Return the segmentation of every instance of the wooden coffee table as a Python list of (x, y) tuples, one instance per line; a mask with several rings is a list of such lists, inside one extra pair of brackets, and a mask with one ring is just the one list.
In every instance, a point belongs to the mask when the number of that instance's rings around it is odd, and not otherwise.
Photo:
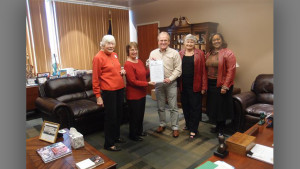
[[(44, 168), (51, 169), (58, 169), (62, 168), (67, 169), (76, 169), (76, 163), (91, 157), (94, 155), (98, 155), (104, 159), (105, 163), (95, 168), (96, 169), (115, 169), (117, 164), (117, 163), (113, 161), (96, 149), (86, 142), (84, 142), (85, 146), (81, 148), (77, 149), (72, 149), (72, 154), (63, 157), (45, 164), (43, 161), (36, 151), (39, 148), (52, 144), (41, 140), (40, 141), (38, 137), (34, 137), (26, 140), (26, 168), (29, 169), (35, 169), (39, 168), (40, 169)], [(70, 138), (69, 140), (68, 132), (62, 135), (64, 136), (60, 138), (58, 138), (56, 142), (60, 142), (61, 141), (67, 146), (71, 149)]]
[[(213, 155), (208, 159), (204, 162), (202, 164), (206, 162), (207, 161), (215, 162), (216, 161), (224, 161), (233, 166), (237, 169), (273, 169), (273, 165), (245, 156), (247, 155), (243, 156), (232, 152), (229, 152), (228, 156), (224, 158), (220, 158), (218, 157)], [(256, 137), (255, 143), (261, 144), (267, 146), (272, 147), (273, 141), (273, 128), (266, 128), (266, 122), (265, 124), (261, 126), (257, 124), (256, 124), (246, 131), (245, 133), (250, 135), (254, 130), (254, 129), (258, 127), (258, 131), (256, 135), (252, 135)]]

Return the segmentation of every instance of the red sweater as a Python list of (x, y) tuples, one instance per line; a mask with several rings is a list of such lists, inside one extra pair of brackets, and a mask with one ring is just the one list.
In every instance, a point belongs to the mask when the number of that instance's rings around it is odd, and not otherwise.
[(123, 78), (122, 77), (120, 73), (121, 67), (116, 53), (111, 53), (111, 55), (106, 55), (103, 51), (99, 51), (95, 57), (93, 59), (93, 76), (92, 80), (93, 86), (93, 91), (96, 97), (97, 98), (101, 96), (100, 90), (106, 90), (111, 91), (118, 90), (125, 87)]
[(124, 68), (126, 71), (126, 98), (129, 100), (137, 100), (142, 98), (146, 96), (148, 83), (146, 78), (149, 76), (149, 70), (146, 70), (146, 69), (142, 61), (138, 59), (138, 63), (135, 63), (128, 61), (125, 62)]

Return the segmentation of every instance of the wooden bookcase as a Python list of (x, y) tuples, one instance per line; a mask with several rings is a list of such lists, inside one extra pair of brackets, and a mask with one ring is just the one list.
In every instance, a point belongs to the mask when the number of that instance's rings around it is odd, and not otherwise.
[(207, 43), (210, 35), (217, 32), (218, 23), (210, 22), (197, 23), (191, 24), (186, 17), (180, 17), (178, 18), (173, 18), (171, 25), (166, 27), (159, 27), (160, 32), (164, 31), (169, 33), (170, 35), (170, 47), (175, 49), (179, 51), (184, 48), (183, 47), (183, 43), (184, 37), (188, 34), (192, 34), (196, 36), (198, 40), (197, 45), (196, 43), (196, 48), (203, 50), (204, 52), (208, 51), (209, 47)]

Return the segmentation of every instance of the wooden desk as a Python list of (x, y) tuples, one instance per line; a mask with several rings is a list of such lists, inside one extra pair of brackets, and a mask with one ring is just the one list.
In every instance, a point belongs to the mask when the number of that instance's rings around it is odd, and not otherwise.
[[(69, 169), (76, 169), (76, 163), (91, 157), (94, 155), (98, 155), (104, 159), (105, 163), (95, 168), (96, 169), (116, 169), (116, 167), (117, 163), (113, 161), (96, 149), (86, 142), (84, 147), (77, 149), (72, 149), (72, 154), (66, 156), (50, 162), (48, 163), (44, 163), (43, 161), (36, 151), (37, 149), (52, 144), (41, 140), (40, 141), (38, 137), (34, 137), (26, 140), (26, 168), (29, 169), (37, 169), (37, 168), (41, 169), (45, 168), (50, 169), (58, 169), (62, 168)], [(56, 142), (64, 141), (62, 142), (71, 149), (70, 139), (69, 138), (68, 133), (65, 133), (62, 138), (58, 138)]]
[[(205, 161), (210, 161), (214, 162), (220, 160), (220, 161), (224, 161), (229, 164), (233, 166), (237, 169), (273, 169), (273, 165), (263, 162), (253, 159), (249, 157), (240, 155), (235, 153), (229, 152), (228, 156), (224, 157), (223, 159), (213, 155), (208, 159)], [(254, 135), (256, 138), (255, 144), (256, 143), (272, 147), (273, 141), (273, 128), (266, 128), (266, 122), (265, 124), (261, 126), (257, 124), (256, 124), (246, 131), (245, 133), (248, 134), (256, 127), (260, 128), (258, 134)]]
[(39, 89), (40, 88), (36, 85), (37, 86), (26, 86), (26, 111), (34, 110), (35, 108), (35, 101), (36, 99), (39, 95), (38, 91)]

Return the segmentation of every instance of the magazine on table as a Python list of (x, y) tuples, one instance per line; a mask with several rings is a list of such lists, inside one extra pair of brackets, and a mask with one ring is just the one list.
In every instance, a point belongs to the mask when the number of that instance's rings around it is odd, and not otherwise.
[(91, 169), (99, 165), (104, 163), (103, 157), (102, 159), (100, 156), (96, 155), (92, 157), (84, 160), (77, 163), (76, 162), (76, 167), (79, 169)]
[(49, 162), (57, 159), (72, 153), (72, 151), (63, 143), (61, 142), (57, 142), (59, 143), (50, 144), (52, 145), (47, 146), (37, 149), (37, 152), (41, 157), (44, 162), (47, 163)]

